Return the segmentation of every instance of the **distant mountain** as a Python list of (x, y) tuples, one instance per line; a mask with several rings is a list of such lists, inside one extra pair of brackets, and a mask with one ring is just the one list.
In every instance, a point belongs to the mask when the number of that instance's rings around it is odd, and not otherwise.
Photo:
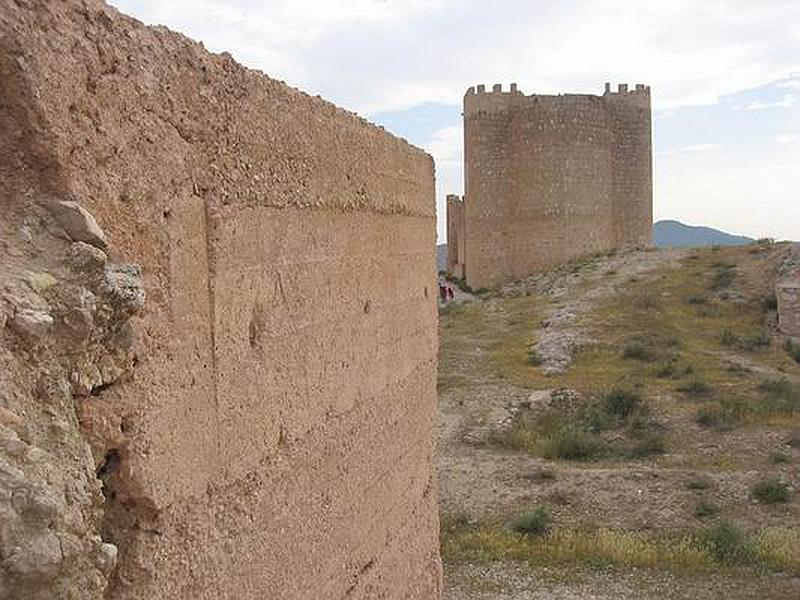
[[(674, 220), (663, 220), (656, 222), (653, 226), (653, 244), (657, 247), (679, 247), (726, 246), (745, 245), (756, 241), (749, 237), (730, 234), (712, 228), (701, 226), (690, 226)], [(447, 269), (447, 244), (438, 244), (437, 249), (437, 270), (441, 272)]]
[(701, 226), (691, 226), (672, 220), (662, 220), (653, 225), (653, 244), (658, 247), (694, 247), (718, 245), (722, 246), (745, 245), (753, 242), (753, 238), (729, 234), (712, 228)]

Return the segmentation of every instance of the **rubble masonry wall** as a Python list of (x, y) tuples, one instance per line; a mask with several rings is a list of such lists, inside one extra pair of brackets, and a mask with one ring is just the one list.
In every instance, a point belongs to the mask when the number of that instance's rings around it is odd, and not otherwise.
[(103, 538), (119, 547), (120, 557), (106, 597), (115, 599), (176, 598), (437, 598), (441, 576), (433, 450), (436, 395), (435, 214), (433, 163), (428, 155), (352, 114), (239, 65), (228, 56), (209, 54), (201, 45), (161, 27), (146, 27), (96, 0), (74, 1), (15, 0), (0, 4), (0, 120), (7, 143), (0, 153), (10, 171), (37, 181), (37, 191), (80, 202), (105, 230), (114, 251), (141, 265), (148, 303), (134, 320), (136, 365), (132, 377), (80, 402), (77, 410), (95, 456), (116, 457), (107, 487)]

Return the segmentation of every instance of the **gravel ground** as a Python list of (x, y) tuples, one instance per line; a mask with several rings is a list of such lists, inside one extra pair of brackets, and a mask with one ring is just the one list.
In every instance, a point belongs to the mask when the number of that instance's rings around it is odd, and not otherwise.
[(446, 569), (444, 600), (669, 600), (788, 600), (797, 600), (800, 596), (800, 578), (779, 575), (743, 577), (720, 574), (707, 574), (677, 577), (668, 573), (647, 571), (595, 571), (564, 568), (535, 568), (524, 565), (500, 563), (488, 566), (463, 565)]

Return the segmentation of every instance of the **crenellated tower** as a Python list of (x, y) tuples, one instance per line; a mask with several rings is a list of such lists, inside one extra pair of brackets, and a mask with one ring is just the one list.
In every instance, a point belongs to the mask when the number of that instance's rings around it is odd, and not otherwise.
[(652, 217), (652, 182), (649, 87), (620, 85), (615, 92), (608, 83), (604, 94), (524, 95), (514, 83), (506, 90), (498, 83), (490, 91), (483, 85), (468, 88), (464, 98), (465, 197), (459, 204), (448, 202), (448, 231), (461, 231), (448, 262), (458, 267), (472, 287), (487, 287), (553, 267), (583, 255), (621, 247), (649, 246)]

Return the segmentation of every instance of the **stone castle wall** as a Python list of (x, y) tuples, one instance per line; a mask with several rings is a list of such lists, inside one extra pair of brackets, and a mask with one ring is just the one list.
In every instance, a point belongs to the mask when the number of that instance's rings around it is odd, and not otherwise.
[(447, 238), (448, 242), (447, 273), (451, 274), (458, 278), (464, 277), (465, 250), (464, 246), (465, 234), (464, 204), (462, 198), (456, 195), (447, 195)]
[(800, 340), (800, 280), (796, 279), (792, 281), (785, 281), (781, 282), (777, 285), (776, 292), (778, 303), (779, 324), (781, 332), (788, 336)]
[(107, 598), (437, 598), (441, 584), (432, 434), (436, 398), (435, 211), (433, 164), (428, 155), (352, 114), (236, 64), (228, 55), (211, 55), (198, 44), (165, 29), (146, 27), (96, 0), (52, 2), (35, 0), (0, 4), (0, 153), (11, 180), (36, 182), (4, 187), (1, 207), (14, 207), (43, 194), (79, 201), (102, 225), (115, 252), (141, 265), (148, 303), (133, 321), (135, 366), (131, 377), (74, 402), (106, 484), (102, 538), (120, 547)]
[(630, 91), (622, 85), (616, 93), (607, 88), (606, 95), (525, 96), (513, 84), (509, 92), (496, 85), (490, 93), (482, 86), (469, 89), (464, 99), (465, 139), (465, 197), (463, 202), (464, 236), (458, 243), (464, 250), (464, 267), (468, 284), (474, 288), (492, 286), (562, 264), (579, 256), (626, 246), (647, 246), (650, 242), (652, 215), (652, 194), (649, 87), (639, 86)]

